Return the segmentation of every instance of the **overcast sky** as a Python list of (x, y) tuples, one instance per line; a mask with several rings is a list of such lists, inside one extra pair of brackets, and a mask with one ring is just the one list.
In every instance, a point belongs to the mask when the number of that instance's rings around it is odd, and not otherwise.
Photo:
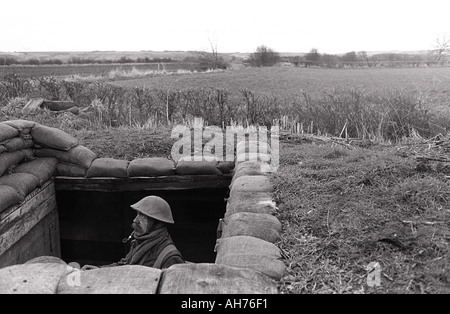
[(169, 50), (210, 50), (210, 42), (217, 46), (218, 52), (253, 52), (259, 45), (263, 44), (279, 52), (305, 52), (317, 47), (321, 53), (342, 53), (352, 51), (413, 50), (427, 50), (432, 48), (434, 40), (440, 35), (450, 34), (450, 0), (367, 0), (272, 0), (163, 0), (159, 1), (137, 0), (0, 0), (0, 51), (81, 51), (106, 50), (127, 51), (150, 50), (156, 51)]

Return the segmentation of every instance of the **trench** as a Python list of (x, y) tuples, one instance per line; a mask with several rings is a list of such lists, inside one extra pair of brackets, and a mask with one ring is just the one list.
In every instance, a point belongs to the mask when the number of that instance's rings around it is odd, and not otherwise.
[(113, 263), (125, 256), (129, 249), (129, 243), (124, 244), (122, 240), (130, 235), (132, 231), (131, 224), (136, 215), (136, 211), (131, 209), (130, 205), (149, 195), (156, 195), (165, 199), (171, 207), (175, 224), (168, 226), (169, 233), (178, 249), (186, 260), (195, 263), (214, 263), (216, 254), (214, 248), (216, 243), (218, 222), (224, 215), (226, 208), (225, 198), (229, 192), (228, 188), (199, 188), (175, 190), (130, 191), (110, 192), (65, 190), (57, 191), (56, 196), (59, 218), (61, 253), (61, 258), (68, 263), (75, 262), (81, 265), (89, 264), (98, 266)]

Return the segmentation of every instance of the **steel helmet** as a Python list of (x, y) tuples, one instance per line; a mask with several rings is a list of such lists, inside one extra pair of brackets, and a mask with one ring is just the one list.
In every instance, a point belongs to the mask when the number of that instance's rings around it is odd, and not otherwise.
[(165, 200), (160, 197), (152, 195), (153, 196), (148, 196), (142, 199), (138, 202), (130, 206), (137, 211), (147, 216), (158, 220), (163, 222), (170, 223), (174, 223), (170, 206)]

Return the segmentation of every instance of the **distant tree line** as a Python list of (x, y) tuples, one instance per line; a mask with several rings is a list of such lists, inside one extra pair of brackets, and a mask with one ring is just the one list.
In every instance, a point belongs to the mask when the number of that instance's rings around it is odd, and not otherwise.
[(302, 56), (286, 57), (281, 58), (283, 62), (290, 62), (296, 66), (307, 67), (326, 67), (330, 68), (349, 67), (393, 67), (410, 66), (417, 67), (422, 66), (441, 65), (448, 64), (449, 60), (442, 57), (442, 53), (437, 57), (432, 52), (427, 54), (390, 53), (384, 53), (374, 54), (370, 56), (364, 51), (356, 52), (354, 51), (348, 52), (342, 55), (328, 54), (324, 53), (324, 54), (319, 53), (318, 49), (315, 48), (310, 50), (310, 52)]
[(157, 58), (139, 57), (135, 59), (131, 58), (125, 56), (115, 60), (111, 59), (99, 59), (87, 58), (73, 57), (65, 62), (59, 59), (55, 59), (51, 58), (42, 59), (32, 58), (24, 60), (19, 60), (15, 58), (6, 56), (0, 57), (0, 66), (19, 65), (51, 65), (74, 64), (109, 64), (118, 63), (122, 64), (131, 63), (167, 63), (174, 62), (174, 60), (170, 58)]
[(433, 50), (426, 54), (392, 53), (384, 53), (374, 54), (369, 56), (365, 51), (356, 52), (354, 51), (348, 52), (342, 55), (319, 53), (318, 49), (314, 48), (304, 55), (292, 56), (282, 56), (274, 50), (263, 45), (258, 47), (255, 52), (251, 54), (246, 61), (248, 65), (257, 67), (272, 66), (280, 62), (290, 63), (298, 67), (326, 67), (330, 68), (353, 67), (397, 67), (408, 66), (417, 67), (421, 66), (444, 65), (450, 63), (449, 58), (444, 54), (445, 50), (450, 45), (445, 45), (443, 50), (441, 43), (440, 49)]

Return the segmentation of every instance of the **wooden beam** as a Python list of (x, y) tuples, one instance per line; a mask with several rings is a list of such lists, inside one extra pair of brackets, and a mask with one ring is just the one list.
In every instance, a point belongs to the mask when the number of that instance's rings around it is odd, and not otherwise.
[(152, 177), (115, 178), (89, 178), (67, 177), (55, 177), (55, 190), (61, 190), (86, 191), (114, 192), (135, 191), (162, 190), (180, 190), (204, 188), (227, 188), (231, 182), (231, 175), (194, 175), (193, 176), (183, 175)]
[(24, 236), (48, 214), (56, 209), (56, 201), (53, 184), (52, 182), (43, 189), (38, 189), (34, 192), (30, 194), (33, 196), (19, 206), (14, 206), (12, 211), (7, 211), (8, 215), (3, 216), (0, 222), (0, 255), (1, 255), (20, 239)]

